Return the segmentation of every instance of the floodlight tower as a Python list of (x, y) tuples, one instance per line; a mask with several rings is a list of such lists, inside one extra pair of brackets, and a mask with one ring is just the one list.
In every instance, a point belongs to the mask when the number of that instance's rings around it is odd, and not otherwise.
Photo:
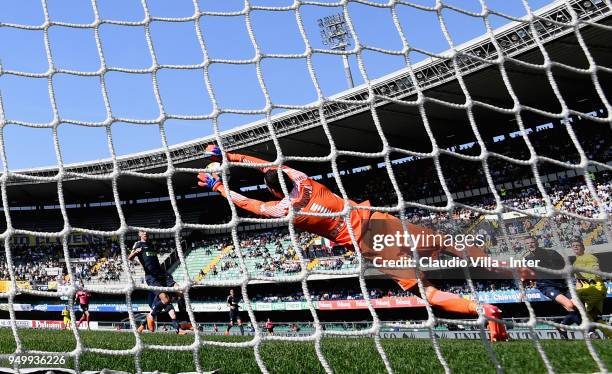
[[(346, 26), (346, 21), (342, 13), (338, 13), (318, 19), (318, 24), (323, 43), (324, 45), (328, 46), (333, 50), (345, 51), (351, 44), (351, 35)], [(354, 86), (352, 75), (349, 63), (348, 56), (343, 54), (342, 57), (346, 77), (349, 88), (355, 87)]]

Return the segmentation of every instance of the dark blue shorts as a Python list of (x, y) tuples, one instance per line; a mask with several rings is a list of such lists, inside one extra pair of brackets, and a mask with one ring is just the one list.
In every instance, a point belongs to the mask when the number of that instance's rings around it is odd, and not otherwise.
[(145, 280), (146, 284), (150, 286), (165, 287), (173, 287), (176, 283), (173, 278), (170, 274), (165, 274), (163, 275), (154, 276), (152, 275), (147, 275), (145, 276)]
[(235, 322), (240, 319), (239, 310), (238, 308), (234, 309), (230, 309), (229, 313), (230, 319), (231, 322)]
[(564, 295), (569, 298), (571, 298), (567, 285), (564, 281), (560, 280), (555, 280), (550, 279), (546, 280), (538, 281), (536, 283), (537, 288), (543, 293), (543, 295), (549, 298), (554, 301), (558, 295)]
[[(163, 287), (173, 287), (176, 283), (171, 275), (166, 274), (164, 275), (155, 276), (151, 275), (146, 275), (145, 280), (146, 284), (150, 286)], [(148, 303), (151, 308), (153, 305), (157, 299), (161, 291), (149, 291)]]

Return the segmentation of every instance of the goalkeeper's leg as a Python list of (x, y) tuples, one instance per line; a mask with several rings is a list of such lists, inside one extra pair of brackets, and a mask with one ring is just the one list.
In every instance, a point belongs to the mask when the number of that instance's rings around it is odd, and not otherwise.
[[(448, 312), (474, 316), (478, 316), (478, 303), (464, 298), (459, 295), (447, 292), (440, 291), (427, 280), (423, 280), (427, 299), (432, 306)], [(487, 327), (490, 333), (490, 341), (504, 341), (508, 339), (507, 331), (504, 324), (492, 320), (488, 320)], [(502, 314), (501, 310), (497, 307), (491, 304), (482, 304), (483, 313), (486, 317), (501, 320)], [(418, 295), (417, 279), (400, 279), (397, 282), (404, 290), (408, 290)]]
[[(369, 261), (398, 260), (404, 257), (412, 258), (413, 254), (410, 248), (399, 246), (386, 246), (379, 250), (374, 250), (374, 244), (377, 235), (394, 235), (404, 231), (401, 221), (396, 217), (385, 213), (375, 212), (371, 217), (360, 241), (360, 249), (363, 256)], [(424, 280), (427, 299), (431, 305), (449, 312), (467, 315), (478, 316), (477, 306), (476, 302), (464, 299), (459, 295), (441, 291), (431, 285), (428, 281)], [(468, 248), (461, 250), (451, 247), (444, 247), (438, 242), (428, 243), (424, 238), (428, 235), (438, 234), (431, 229), (410, 224), (407, 229), (413, 237), (422, 238), (417, 244), (418, 253), (421, 257), (425, 256), (436, 257), (443, 250), (461, 256), (476, 257), (485, 256), (484, 252), (477, 248)], [(405, 290), (413, 290), (418, 293), (415, 268), (392, 268), (378, 267), (376, 268), (391, 277)], [(505, 324), (489, 320), (488, 325), (491, 334), (489, 338), (493, 341), (508, 340)], [(488, 304), (483, 304), (483, 311), (486, 317), (490, 318), (501, 319), (501, 310), (495, 306)]]

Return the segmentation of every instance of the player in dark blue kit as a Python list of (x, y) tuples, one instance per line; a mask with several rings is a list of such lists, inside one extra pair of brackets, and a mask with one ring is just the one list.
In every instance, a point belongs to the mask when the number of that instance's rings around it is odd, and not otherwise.
[[(145, 281), (147, 285), (161, 287), (174, 287), (176, 283), (171, 275), (165, 272), (160, 265), (157, 252), (155, 248), (148, 240), (148, 234), (144, 231), (139, 231), (139, 236), (140, 240), (135, 243), (131, 252), (128, 257), (130, 261), (137, 257), (143, 268), (145, 273)], [(165, 292), (151, 292), (149, 300), (151, 311), (147, 316), (147, 327), (152, 333), (155, 329), (155, 319), (161, 312), (167, 312), (171, 319), (174, 328), (177, 334), (182, 335), (187, 333), (180, 328), (177, 319), (177, 315), (171, 300), (176, 297), (180, 312), (184, 312), (185, 308), (185, 301), (180, 293), (173, 294)], [(144, 325), (139, 327), (139, 332), (144, 331)]]
[(239, 307), (238, 299), (234, 295), (234, 290), (230, 288), (230, 293), (227, 299), (227, 303), (230, 309), (229, 312), (230, 321), (226, 330), (225, 335), (229, 335), (231, 329), (236, 321), (238, 325), (242, 336), (244, 334), (244, 329), (240, 318)]
[[(560, 270), (564, 268), (565, 264), (565, 260), (562, 255), (554, 250), (541, 248), (538, 243), (537, 237), (529, 236), (525, 240), (525, 245), (529, 252), (525, 257), (526, 260), (537, 261), (539, 265), (531, 269), (529, 273), (524, 273), (523, 278), (530, 279), (535, 279), (537, 288), (546, 296), (560, 305), (568, 312), (560, 324), (566, 325), (581, 324), (581, 317), (570, 294), (568, 286), (562, 275), (552, 274), (538, 269)], [(568, 339), (567, 331), (563, 329), (558, 329), (560, 336), (564, 339)]]

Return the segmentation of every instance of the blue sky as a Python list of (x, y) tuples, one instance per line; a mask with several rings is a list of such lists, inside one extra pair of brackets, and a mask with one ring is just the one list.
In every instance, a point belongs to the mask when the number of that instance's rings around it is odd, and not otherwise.
[[(0, 75), (0, 87), (6, 118), (14, 120), (43, 123), (53, 119), (46, 79)], [(166, 113), (193, 115), (209, 114), (212, 107), (201, 70), (160, 70), (157, 77)], [(255, 65), (212, 64), (210, 68), (211, 83), (221, 108), (260, 109), (266, 104), (256, 76)], [(273, 103), (303, 105), (316, 100), (316, 93), (304, 59), (265, 59), (262, 64), (263, 75)], [(102, 121), (105, 116), (99, 78), (58, 74), (52, 79), (61, 118), (83, 121)], [(105, 75), (114, 116), (140, 119), (153, 119), (159, 116), (150, 75), (110, 72)], [(199, 20), (210, 58), (237, 60), (251, 59), (254, 53), (243, 16), (226, 17), (204, 16)], [(53, 165), (57, 163), (50, 129), (6, 125), (4, 132), (9, 169), (18, 169)], [(56, 67), (84, 71), (98, 71), (100, 64), (93, 29), (79, 29), (54, 26), (49, 31), (51, 49)], [(3, 69), (37, 73), (45, 72), (48, 68), (42, 32), (0, 27), (0, 61)], [(147, 68), (152, 64), (143, 27), (102, 25), (99, 30), (107, 66), (129, 68)], [(204, 58), (197, 40), (193, 22), (180, 23), (154, 22), (151, 26), (152, 39), (159, 64), (199, 64)], [(304, 47), (293, 11), (282, 12), (252, 11), (251, 19), (258, 44), (264, 53), (303, 53)], [(360, 41), (367, 45), (396, 50), (401, 49), (401, 41), (392, 21), (390, 10), (352, 3), (349, 12)], [(61, 124), (58, 130), (63, 161), (70, 163), (110, 157), (104, 129)], [(398, 14), (408, 42), (414, 47), (436, 53), (449, 49), (435, 13), (398, 5)], [(116, 154), (123, 155), (162, 147), (158, 126), (140, 126), (117, 122), (111, 127)], [(332, 95), (347, 89), (340, 56), (317, 54), (312, 59), (324, 95)], [(0, 1), (0, 22), (39, 25), (45, 21), (40, 0)], [(94, 18), (91, 2), (83, 0), (47, 0), (51, 20), (75, 23), (91, 23)], [(482, 20), (445, 9), (443, 15), (455, 43), (459, 44), (483, 34), (486, 29)], [(141, 21), (145, 13), (139, 0), (97, 0), (101, 19)], [(212, 134), (211, 121), (183, 121), (169, 120), (165, 126), (169, 144), (175, 144)], [(404, 58), (366, 51), (362, 55), (370, 80), (403, 68)], [(316, 48), (325, 48), (320, 41), (317, 19), (342, 10), (334, 7), (302, 6), (299, 11), (311, 44)], [(147, 0), (151, 15), (163, 17), (187, 17), (194, 13), (192, 0)], [(243, 9), (244, 0), (199, 0), (200, 10), (228, 12)], [(525, 15), (521, 0), (487, 0), (489, 8), (515, 16)], [(261, 116), (223, 114), (218, 118), (223, 131), (257, 120)], [(448, 4), (479, 13), (480, 7), (478, 0), (444, 0)], [(253, 0), (252, 5), (286, 6), (293, 3), (287, 0)], [(357, 67), (355, 56), (350, 59), (356, 85), (364, 81)], [(491, 15), (490, 20), (495, 28), (510, 21)], [(547, 0), (530, 0), (530, 6), (535, 9), (552, 2)], [(426, 56), (415, 52), (411, 56), (412, 62), (418, 62)], [(433, 6), (435, 0), (414, 0), (418, 4)]]

